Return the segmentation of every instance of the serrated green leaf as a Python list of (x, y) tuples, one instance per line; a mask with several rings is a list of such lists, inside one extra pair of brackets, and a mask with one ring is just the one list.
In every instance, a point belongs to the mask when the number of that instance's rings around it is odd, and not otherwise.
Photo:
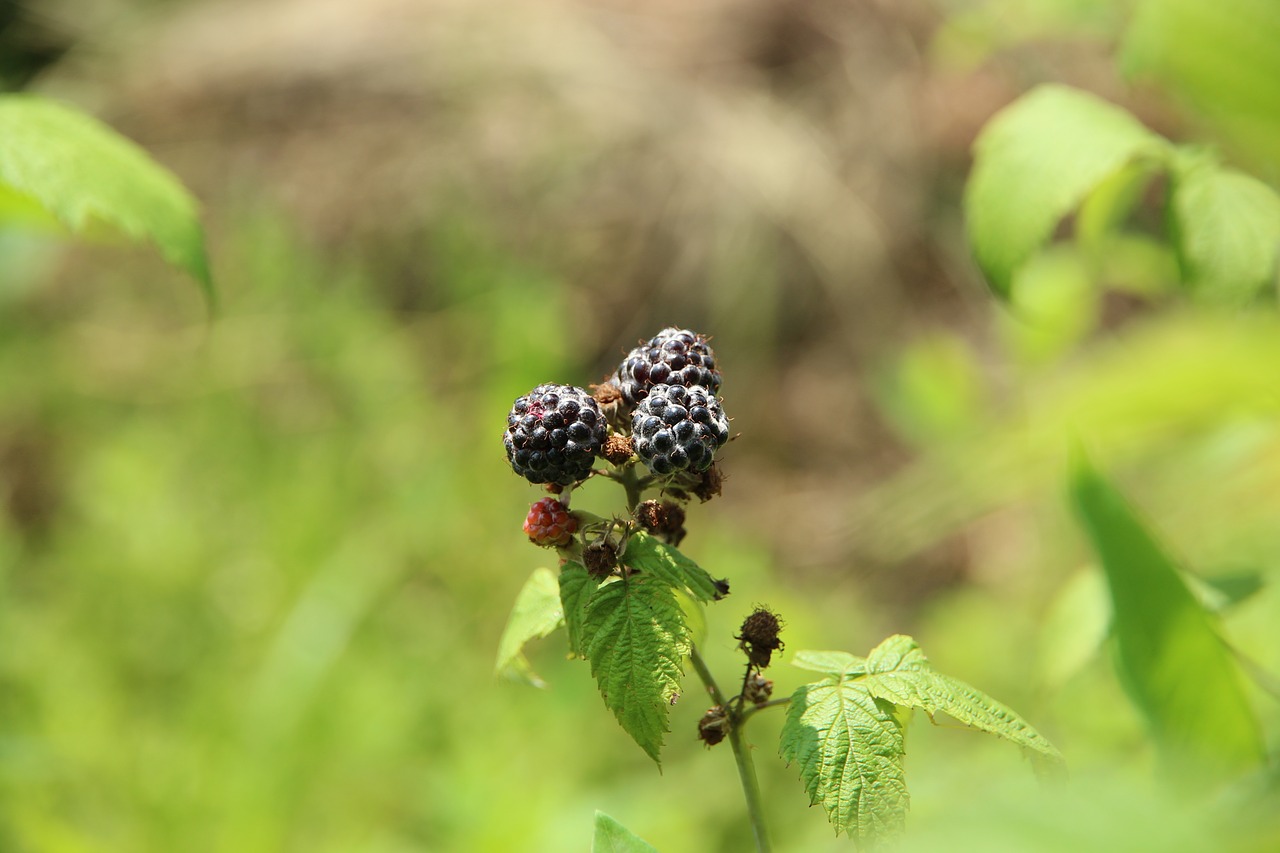
[(697, 600), (705, 602), (724, 597), (715, 580), (703, 569), (673, 546), (665, 544), (648, 533), (637, 531), (628, 538), (623, 561), (626, 565), (638, 571), (654, 575), (674, 587), (687, 589)]
[(678, 588), (675, 592), (679, 604), (685, 617), (686, 624), (689, 629), (690, 642), (694, 646), (702, 646), (705, 642), (707, 634), (707, 625), (705, 607), (686, 590)]
[(1275, 287), (1280, 256), (1280, 196), (1265, 184), (1243, 173), (1203, 160), (1195, 160), (1175, 172), (1172, 195), (1176, 245), (1187, 283), (1199, 293), (1216, 300), (1237, 301), (1252, 297), (1267, 286)]
[(588, 600), (582, 625), (581, 643), (606, 704), (627, 733), (658, 763), (672, 697), (679, 692), (683, 657), (690, 652), (689, 630), (673, 589), (659, 579), (636, 575), (602, 585)]
[(558, 579), (562, 612), (567, 631), (570, 653), (577, 658), (585, 656), (582, 640), (586, 605), (599, 583), (591, 577), (583, 565), (576, 562), (568, 562), (563, 566)]
[(812, 804), (821, 804), (838, 833), (843, 830), (862, 842), (895, 835), (903, 829), (909, 802), (903, 765), (905, 741), (903, 729), (891, 703), (873, 697), (863, 684), (842, 675), (834, 675), (822, 681), (800, 687), (792, 695), (780, 738), (780, 754), (787, 763), (798, 762), (801, 780)]
[(1217, 631), (1217, 619), (1194, 597), (1173, 561), (1119, 493), (1078, 453), (1073, 466), (1072, 495), (1073, 505), (1104, 568), (1111, 597), (1117, 666), (1122, 680), (1151, 729), (1164, 759), (1173, 769), (1193, 771), (1175, 775), (1187, 782), (1215, 780), (1257, 767), (1263, 760), (1264, 749), (1259, 724), (1250, 706), (1235, 661)]
[(1140, 156), (1164, 156), (1168, 145), (1125, 111), (1084, 92), (1059, 85), (1045, 85), (1032, 91), (998, 113), (985, 127), (975, 143), (975, 163), (966, 188), (964, 203), (969, 241), (979, 265), (998, 296), (1009, 297), (1015, 273), (1050, 236), (1059, 221), (1075, 209), (1103, 181)]
[(872, 695), (896, 705), (920, 708), (931, 716), (941, 712), (961, 723), (1002, 737), (1025, 749), (1036, 759), (1043, 759), (1052, 764), (1062, 764), (1062, 757), (1058, 750), (1013, 710), (965, 682), (937, 672), (914, 640), (906, 635), (893, 635), (872, 650), (866, 661), (866, 675), (859, 680)]
[(564, 624), (564, 617), (556, 575), (547, 568), (539, 568), (532, 573), (518, 594), (500, 642), (495, 665), (495, 673), (517, 679), (538, 687), (546, 686), (529, 664), (523, 653), (523, 647), (531, 640), (545, 637)]
[(852, 674), (861, 674), (865, 672), (866, 660), (843, 651), (827, 651), (799, 650), (791, 656), (790, 664), (799, 668), (831, 675)]
[(657, 853), (656, 848), (644, 841), (607, 814), (597, 810), (595, 817), (595, 828), (591, 853)]
[(87, 115), (44, 99), (27, 95), (0, 95), (0, 181), (39, 203), (70, 230), (81, 234), (95, 222), (106, 223), (134, 240), (149, 240), (157, 246), (165, 258), (194, 277), (212, 302), (213, 292), (196, 203), (179, 181), (138, 146)]

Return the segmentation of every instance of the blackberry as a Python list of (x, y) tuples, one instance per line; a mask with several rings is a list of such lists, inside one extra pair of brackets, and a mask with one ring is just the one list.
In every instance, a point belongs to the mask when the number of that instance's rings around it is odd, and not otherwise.
[(577, 527), (577, 521), (569, 512), (567, 506), (554, 498), (548, 497), (540, 500), (532, 505), (523, 526), (525, 532), (534, 544), (545, 547), (559, 547), (569, 544)]
[(606, 437), (606, 424), (596, 401), (585, 390), (569, 385), (543, 384), (515, 401), (507, 419), (507, 427), (503, 439), (508, 458), (514, 470), (531, 482), (570, 485), (587, 477)]
[(714, 354), (705, 337), (692, 331), (667, 327), (647, 342), (633, 349), (625, 358), (617, 371), (616, 380), (627, 406), (634, 406), (647, 396), (653, 387), (664, 384), (688, 387), (698, 385), (715, 395), (721, 384), (721, 373), (717, 370)]
[(717, 398), (706, 387), (658, 384), (652, 387), (633, 413), (632, 430), (637, 453), (653, 473), (663, 475), (679, 471), (703, 472), (712, 466), (715, 451), (726, 443), (729, 437), (728, 421)]

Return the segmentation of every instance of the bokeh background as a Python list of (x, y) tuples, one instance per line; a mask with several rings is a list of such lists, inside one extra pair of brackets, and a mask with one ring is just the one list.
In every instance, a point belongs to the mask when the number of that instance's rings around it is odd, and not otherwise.
[[(510, 401), (539, 382), (599, 382), (635, 342), (672, 323), (713, 335), (737, 440), (724, 451), (725, 495), (692, 511), (685, 551), (734, 588), (708, 615), (707, 658), (726, 677), (739, 669), (732, 634), (756, 602), (783, 614), (788, 648), (868, 649), (893, 631), (914, 634), (938, 667), (1009, 702), (1064, 750), (1073, 781), (1045, 789), (1011, 746), (917, 716), (908, 751), (913, 850), (1223, 850), (1221, 814), (1169, 792), (1106, 654), (1103, 587), (1065, 499), (1066, 452), (1081, 439), (1195, 573), (1258, 680), (1254, 698), (1274, 750), (1280, 725), (1273, 675), (1279, 673), (1280, 328), (1272, 301), (1224, 313), (1178, 295), (1156, 187), (1106, 265), (1088, 263), (1065, 241), (1040, 258), (1024, 305), (1002, 306), (988, 294), (966, 250), (960, 201), (974, 136), (995, 111), (1038, 82), (1068, 82), (1120, 103), (1171, 139), (1215, 145), (1229, 161), (1273, 183), (1280, 177), (1280, 21), (1270, 3), (926, 0), (648, 0), (3, 0), (0, 4), (0, 85), (74, 102), (140, 143), (201, 198), (221, 307), (211, 321), (197, 289), (148, 250), (0, 230), (0, 851), (585, 851), (595, 809), (604, 810), (664, 851), (747, 850), (750, 838), (728, 748), (704, 751), (694, 732), (707, 703), (693, 679), (675, 709), (661, 774), (611, 720), (587, 671), (554, 635), (529, 651), (549, 690), (528, 689), (492, 675), (497, 642), (518, 588), (551, 555), (528, 546), (519, 525), (539, 491), (510, 474), (499, 440)], [(776, 756), (778, 719), (760, 715), (750, 732), (779, 850), (847, 849)], [(1274, 809), (1258, 807), (1259, 828), (1238, 849), (1275, 849)], [(779, 696), (807, 680), (784, 656), (772, 672)], [(608, 484), (588, 484), (577, 499), (609, 507)]]

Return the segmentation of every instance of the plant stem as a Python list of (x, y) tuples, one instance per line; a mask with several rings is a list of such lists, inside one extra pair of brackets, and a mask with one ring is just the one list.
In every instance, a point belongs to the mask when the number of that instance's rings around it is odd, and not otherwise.
[(775, 698), (759, 705), (755, 705), (745, 708), (741, 713), (740, 719), (743, 724), (751, 717), (755, 714), (768, 708), (787, 705), (791, 701), (790, 697)]
[(763, 802), (749, 746), (745, 742), (742, 732), (743, 715), (735, 712), (727, 707), (724, 695), (707, 667), (696, 646), (691, 646), (690, 659), (699, 676), (706, 686), (716, 704), (724, 708), (729, 715), (730, 722), (728, 737), (735, 759), (746, 802), (748, 814), (759, 853), (768, 853), (771, 849), (764, 820)]
[(636, 467), (633, 463), (624, 468), (617, 479), (625, 488), (627, 505), (629, 514), (633, 514), (640, 501), (643, 490), (646, 484), (636, 475)]

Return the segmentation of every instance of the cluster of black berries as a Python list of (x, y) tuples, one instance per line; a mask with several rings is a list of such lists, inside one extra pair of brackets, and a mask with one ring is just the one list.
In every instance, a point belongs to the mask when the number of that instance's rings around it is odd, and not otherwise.
[[(566, 385), (544, 384), (516, 400), (508, 416), (504, 444), (511, 467), (531, 482), (566, 487), (590, 476), (597, 455), (619, 466), (636, 454), (654, 475), (664, 476), (685, 472), (705, 480), (717, 452), (729, 439), (729, 424), (717, 395), (722, 379), (707, 338), (692, 331), (668, 327), (627, 354), (613, 376), (592, 395), (580, 388)], [(685, 482), (683, 487), (696, 489), (696, 484)]]
[(648, 341), (633, 349), (624, 359), (613, 379), (630, 414), (630, 425), (636, 452), (654, 474), (666, 475), (684, 471), (699, 474), (711, 468), (715, 452), (729, 440), (729, 426), (718, 396), (721, 380), (713, 351), (705, 337), (688, 330), (666, 328)]

